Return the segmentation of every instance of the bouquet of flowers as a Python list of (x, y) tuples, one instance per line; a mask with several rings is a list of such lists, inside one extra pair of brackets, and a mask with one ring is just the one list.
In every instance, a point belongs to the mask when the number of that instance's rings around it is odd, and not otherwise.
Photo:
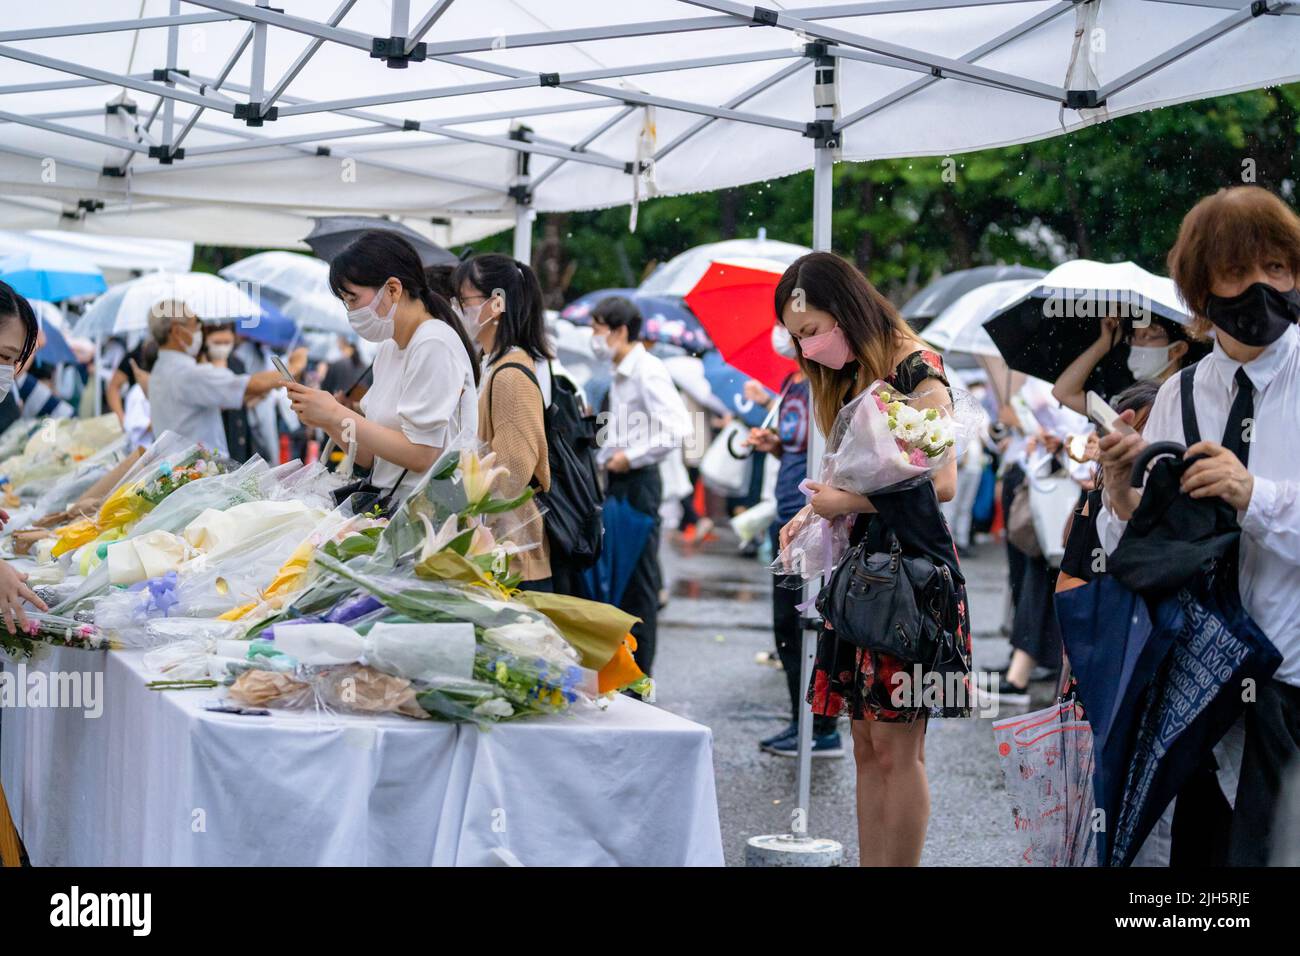
[[(895, 492), (929, 480), (932, 472), (953, 459), (979, 430), (983, 413), (977, 402), (965, 393), (947, 390), (914, 397), (902, 393), (878, 380), (843, 407), (835, 419), (820, 466), (819, 481), (832, 487), (862, 495)], [(814, 515), (807, 518), (771, 566), (774, 573), (812, 579), (831, 572), (846, 550), (852, 516), (827, 520)]]
[(25, 625), (19, 625), (13, 635), (5, 628), (0, 626), (0, 651), (8, 658), (15, 661), (31, 659), (42, 645), (58, 645), (90, 650), (106, 649), (117, 646), (103, 635), (92, 625), (58, 615), (33, 611), (27, 613)]
[(108, 496), (93, 519), (83, 518), (66, 525), (59, 532), (51, 553), (56, 557), (99, 540), (114, 540), (123, 536), (126, 529), (148, 513), (173, 491), (194, 480), (225, 472), (225, 466), (215, 453), (169, 432), (162, 435)]

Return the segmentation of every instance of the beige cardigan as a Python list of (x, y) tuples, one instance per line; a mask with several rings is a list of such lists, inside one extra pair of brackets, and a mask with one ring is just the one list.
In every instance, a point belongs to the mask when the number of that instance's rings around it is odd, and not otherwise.
[[(510, 470), (494, 490), (499, 497), (508, 498), (521, 494), (533, 478), (541, 491), (550, 489), (548, 450), (544, 426), (544, 405), (539, 388), (519, 369), (507, 369), (498, 377), (499, 365), (514, 363), (524, 365), (535, 372), (536, 366), (532, 358), (520, 349), (514, 349), (489, 367), (480, 388), (478, 421), (480, 439), (496, 454), (495, 464)], [(537, 545), (512, 558), (511, 570), (528, 582), (551, 577), (549, 550), (542, 518), (535, 502), (529, 501), (516, 512), (493, 518), (493, 532), (521, 546)], [(520, 521), (526, 522), (522, 529), (516, 528)]]

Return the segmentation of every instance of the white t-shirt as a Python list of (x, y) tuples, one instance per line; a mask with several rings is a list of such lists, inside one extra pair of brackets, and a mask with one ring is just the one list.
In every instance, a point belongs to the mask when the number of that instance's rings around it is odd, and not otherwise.
[[(404, 350), (391, 339), (380, 344), (373, 365), (373, 383), (361, 401), (361, 410), (367, 419), (389, 428), (398, 429), (413, 443), (444, 449), (464, 438), (472, 440), (477, 433), (477, 396), (469, 357), (457, 335), (443, 320), (431, 319), (420, 323)], [(386, 493), (402, 475), (403, 468), (375, 456), (370, 482)], [(409, 492), (423, 475), (412, 473), (403, 478), (398, 497)]]

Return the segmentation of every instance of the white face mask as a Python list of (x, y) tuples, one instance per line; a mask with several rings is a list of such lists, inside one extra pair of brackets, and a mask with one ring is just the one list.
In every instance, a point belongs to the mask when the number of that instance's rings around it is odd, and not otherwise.
[(184, 330), (190, 335), (189, 341), (184, 348), (184, 353), (193, 358), (197, 357), (203, 346), (203, 341), (201, 327)]
[(771, 345), (776, 354), (791, 359), (796, 358), (796, 350), (790, 333), (782, 323), (778, 323), (773, 326), (771, 337)]
[(3, 401), (11, 390), (14, 379), (15, 369), (13, 365), (0, 365), (0, 401)]
[(608, 341), (608, 334), (604, 335), (593, 335), (590, 342), (593, 354), (597, 359), (604, 360), (611, 360), (613, 357), (613, 350)]
[(233, 344), (213, 344), (209, 343), (207, 347), (208, 357), (214, 361), (224, 361), (228, 359), (233, 350)]
[(1151, 381), (1156, 380), (1172, 361), (1169, 354), (1171, 346), (1130, 346), (1130, 351), (1127, 361), (1127, 367), (1137, 381)]
[(395, 301), (386, 315), (381, 316), (375, 308), (384, 294), (384, 288), (380, 287), (367, 305), (347, 311), (348, 322), (359, 337), (372, 342), (382, 342), (393, 337), (395, 329), (395, 314), (398, 308)]

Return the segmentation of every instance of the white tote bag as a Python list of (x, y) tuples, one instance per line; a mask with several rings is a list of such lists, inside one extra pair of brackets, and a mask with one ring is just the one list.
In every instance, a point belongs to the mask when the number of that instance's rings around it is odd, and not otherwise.
[(1027, 476), (1026, 481), (1029, 491), (1029, 504), (1034, 530), (1045, 560), (1053, 568), (1059, 567), (1064, 554), (1064, 543), (1065, 529), (1079, 498), (1080, 486), (1063, 471), (1051, 476)]
[(734, 418), (715, 438), (703, 456), (700, 466), (701, 477), (708, 488), (718, 494), (732, 497), (741, 495), (749, 489), (753, 464), (752, 455), (736, 456), (749, 450), (742, 442), (748, 437), (749, 428)]

